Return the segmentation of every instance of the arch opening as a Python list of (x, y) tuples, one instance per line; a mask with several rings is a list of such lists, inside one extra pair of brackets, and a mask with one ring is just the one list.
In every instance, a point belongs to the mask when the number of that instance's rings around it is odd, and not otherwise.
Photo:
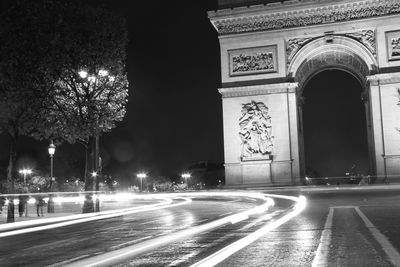
[(304, 175), (315, 178), (330, 177), (329, 183), (337, 183), (350, 182), (344, 178), (349, 172), (367, 175), (372, 173), (371, 166), (367, 120), (368, 108), (362, 98), (364, 87), (359, 78), (349, 72), (342, 69), (325, 69), (310, 76), (302, 87), (301, 94), (304, 100), (302, 108), (302, 126), (305, 168)]

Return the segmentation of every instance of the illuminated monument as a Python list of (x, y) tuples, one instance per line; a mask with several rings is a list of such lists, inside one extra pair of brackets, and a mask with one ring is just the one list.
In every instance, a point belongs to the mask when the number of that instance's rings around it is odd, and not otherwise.
[(365, 104), (370, 163), (374, 173), (380, 177), (400, 175), (400, 0), (326, 0), (282, 1), (219, 0), (219, 10), (209, 12), (209, 17), (219, 35), (221, 60), (222, 87), (218, 90), (222, 94), (226, 182), (229, 185), (256, 185), (301, 184), (305, 171), (302, 114), (302, 96), (305, 85), (314, 76), (325, 69), (337, 69), (345, 71), (357, 78), (363, 89), (362, 98)]

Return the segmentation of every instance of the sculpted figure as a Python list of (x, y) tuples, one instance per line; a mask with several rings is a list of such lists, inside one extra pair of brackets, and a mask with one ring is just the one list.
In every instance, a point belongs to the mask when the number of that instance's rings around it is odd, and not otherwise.
[(242, 153), (241, 157), (246, 158), (251, 157), (256, 155), (261, 156), (271, 154), (272, 152), (273, 142), (272, 144), (273, 137), (271, 134), (272, 127), (271, 122), (271, 118), (268, 113), (268, 107), (264, 103), (252, 101), (252, 102), (247, 104), (243, 104), (242, 111), (242, 115), (239, 121), (240, 130), (239, 133), (242, 143)]

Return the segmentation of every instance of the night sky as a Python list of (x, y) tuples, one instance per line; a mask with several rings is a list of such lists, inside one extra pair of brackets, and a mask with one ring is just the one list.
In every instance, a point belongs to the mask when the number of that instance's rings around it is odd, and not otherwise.
[[(217, 9), (217, 0), (199, 1), (146, 1), (139, 4), (135, 1), (125, 0), (103, 0), (106, 6), (126, 18), (129, 33), (128, 60), (127, 65), (130, 95), (126, 118), (110, 133), (104, 134), (101, 138), (101, 150), (104, 166), (104, 172), (125, 179), (132, 177), (141, 170), (157, 175), (178, 175), (190, 165), (199, 161), (223, 162), (222, 107), (221, 98), (217, 90), (221, 86), (219, 46), (217, 33), (209, 21), (205, 11)], [(360, 165), (365, 165), (365, 140), (360, 136), (365, 135), (365, 116), (363, 125), (355, 121), (363, 117), (355, 105), (347, 103), (347, 93), (359, 99), (360, 92), (356, 90), (346, 90), (339, 80), (346, 81), (350, 79), (356, 83), (347, 87), (357, 87), (357, 81), (348, 76), (332, 78), (322, 74), (310, 82), (310, 88), (306, 90), (307, 104), (310, 108), (305, 114), (321, 114), (320, 108), (327, 108), (323, 111), (329, 119), (321, 119), (312, 115), (305, 119), (307, 165), (326, 175), (343, 174), (343, 169), (351, 165), (353, 161), (360, 161)], [(84, 149), (79, 145), (64, 144), (57, 148), (55, 158), (55, 176), (65, 173), (82, 177)], [(38, 142), (28, 138), (21, 138), (19, 145), (19, 167), (29, 165), (36, 169), (47, 170), (42, 165), (48, 165), (47, 141)], [(0, 144), (0, 158), (3, 169), (6, 165), (8, 154), (8, 141), (5, 135), (1, 135)], [(320, 142), (318, 146), (309, 146), (311, 140)], [(312, 101), (313, 95), (320, 95), (316, 98), (321, 100)], [(347, 121), (347, 117), (352, 117), (354, 121)], [(344, 115), (342, 105), (347, 108)], [(319, 150), (328, 145), (327, 150)], [(324, 172), (326, 166), (330, 171)], [(325, 161), (320, 161), (322, 155)], [(337, 147), (347, 148), (341, 150)], [(329, 78), (330, 83), (325, 82)], [(335, 125), (335, 129), (329, 128)]]
[[(135, 1), (123, 0), (103, 0), (106, 6), (126, 18), (129, 38), (127, 69), (129, 83), (129, 99), (126, 118), (110, 133), (104, 134), (101, 139), (101, 151), (105, 173), (113, 173), (117, 176), (130, 177), (140, 169), (154, 174), (169, 175), (180, 174), (190, 165), (199, 161), (223, 162), (222, 109), (220, 96), (217, 90), (220, 86), (220, 70), (218, 35), (207, 17), (207, 10), (216, 9), (217, 1), (146, 1), (139, 4)], [(30, 138), (22, 138), (19, 147), (20, 165), (32, 165), (37, 169), (42, 163), (47, 164), (48, 156), (47, 151), (48, 141), (32, 142)], [(82, 165), (84, 153), (83, 146), (64, 144), (57, 148), (55, 158), (55, 174), (73, 169)], [(1, 153), (0, 158), (5, 165), (8, 155), (8, 141), (5, 135), (1, 135)]]

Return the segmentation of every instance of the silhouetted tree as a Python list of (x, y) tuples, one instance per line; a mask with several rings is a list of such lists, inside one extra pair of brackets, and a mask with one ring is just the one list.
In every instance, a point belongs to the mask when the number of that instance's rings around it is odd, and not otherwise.
[[(98, 169), (98, 154), (93, 152), (96, 138), (103, 132), (110, 131), (117, 121), (121, 121), (125, 114), (128, 84), (125, 69), (127, 33), (124, 21), (102, 8), (85, 5), (79, 1), (39, 0), (35, 1), (21, 0), (16, 2), (5, 12), (0, 15), (2, 23), (0, 30), (0, 129), (8, 134), (11, 140), (10, 155), (7, 177), (12, 186), (10, 191), (13, 192), (13, 173), (15, 173), (16, 146), (19, 135), (28, 135), (38, 139), (55, 139), (82, 143), (87, 149), (87, 159), (91, 153), (92, 159), (85, 171)], [(14, 215), (10, 213), (10, 221), (13, 221)]]

